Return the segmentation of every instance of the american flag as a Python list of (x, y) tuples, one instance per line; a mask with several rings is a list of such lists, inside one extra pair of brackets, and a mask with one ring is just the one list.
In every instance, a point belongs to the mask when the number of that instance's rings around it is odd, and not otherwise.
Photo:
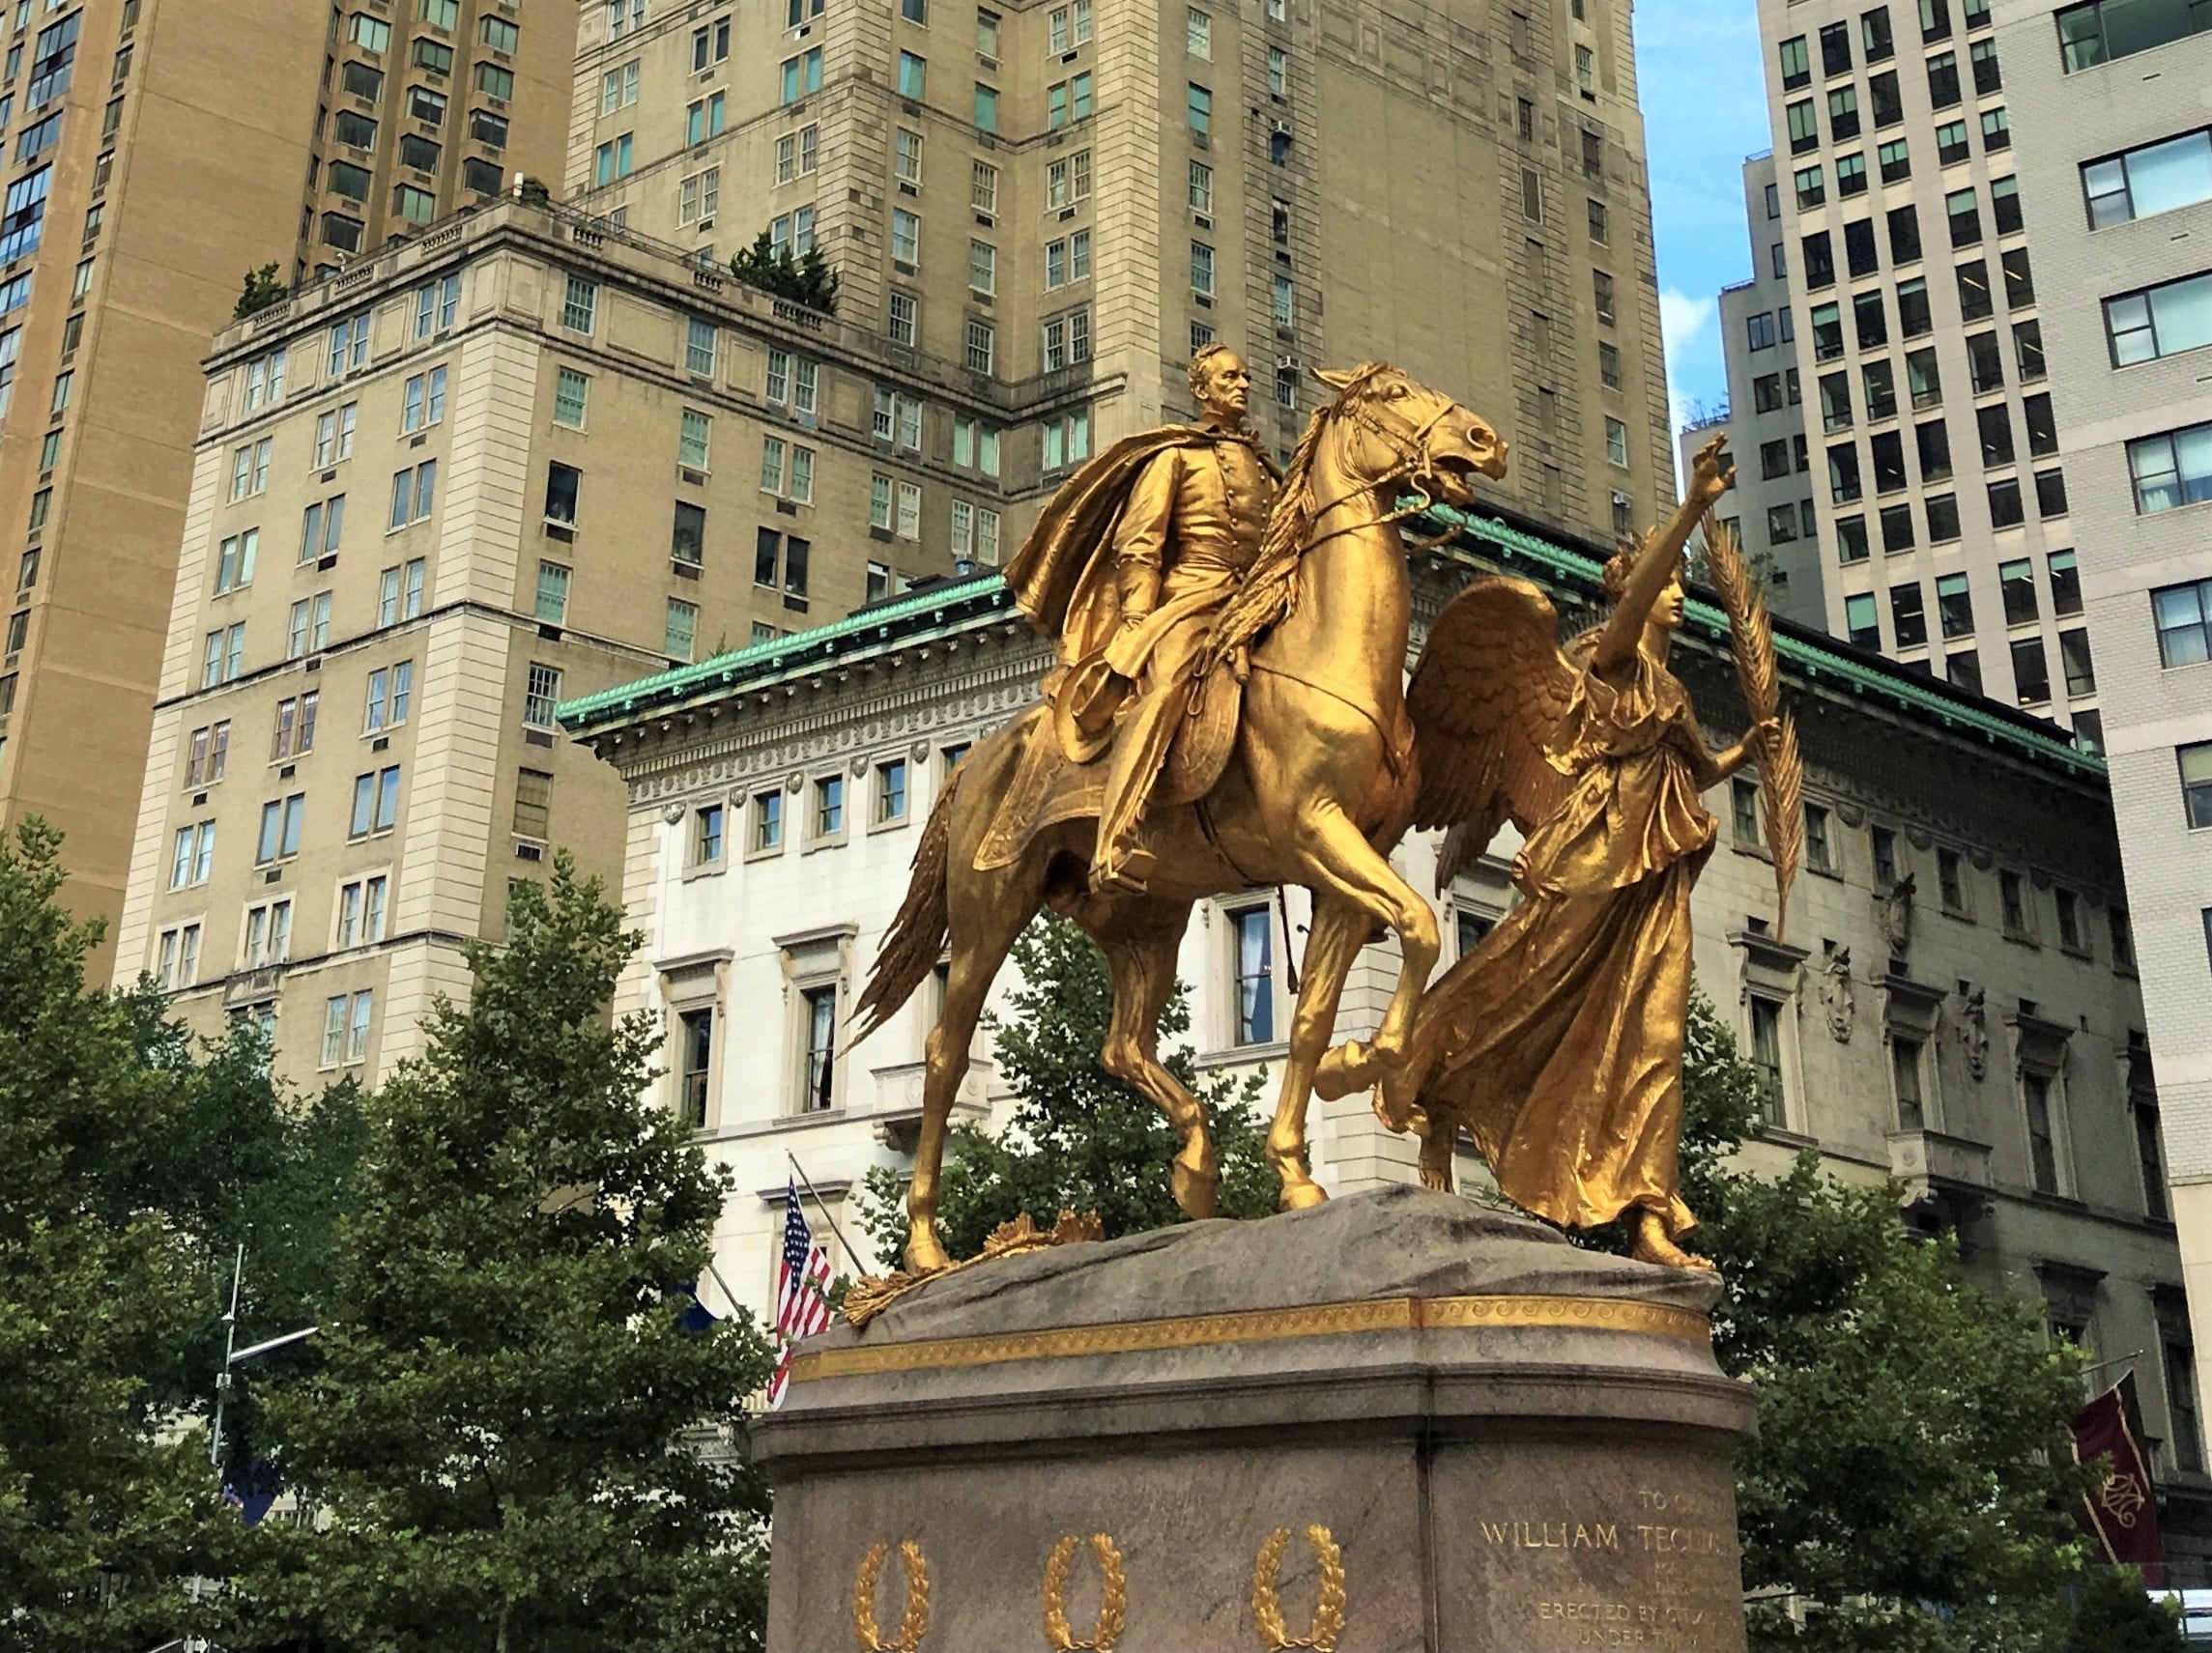
[(766, 1388), (769, 1411), (779, 1409), (786, 1396), (796, 1342), (827, 1329), (833, 1316), (825, 1294), (830, 1283), (829, 1259), (814, 1240), (793, 1183), (787, 1183), (787, 1209), (783, 1246), (776, 1269), (777, 1297), (774, 1327), (776, 1365)]

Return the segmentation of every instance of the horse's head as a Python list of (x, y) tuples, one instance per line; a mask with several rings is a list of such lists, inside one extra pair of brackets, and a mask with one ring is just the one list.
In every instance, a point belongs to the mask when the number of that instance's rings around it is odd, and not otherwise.
[(1370, 362), (1345, 372), (1316, 371), (1316, 377), (1337, 394), (1333, 413), (1348, 443), (1338, 462), (1355, 473), (1421, 492), (1461, 508), (1476, 503), (1474, 477), (1503, 478), (1508, 468), (1508, 443), (1488, 422), (1442, 393), (1422, 385), (1392, 365)]

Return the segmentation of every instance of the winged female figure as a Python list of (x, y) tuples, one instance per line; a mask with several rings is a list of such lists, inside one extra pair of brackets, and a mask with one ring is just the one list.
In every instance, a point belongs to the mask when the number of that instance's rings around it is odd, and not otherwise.
[(1690, 891), (1714, 842), (1715, 823), (1700, 796), (1752, 760), (1775, 730), (1765, 722), (1725, 753), (1708, 751), (1686, 690), (1668, 669), (1669, 646), (1685, 610), (1681, 553), (1699, 518), (1728, 488), (1733, 471), (1717, 437), (1697, 455), (1687, 499), (1668, 526), (1623, 547), (1604, 570), (1611, 617), (1560, 648), (1556, 610), (1537, 586), (1505, 577), (1475, 583), (1448, 606), (1431, 631), (1407, 694), (1422, 772), (1416, 825), (1450, 828), (1437, 873), (1441, 888), (1510, 819), (1525, 836), (1512, 874), (1524, 899), (1427, 992), (1416, 1022), (1410, 1062), (1387, 1078), (1350, 1045), (1324, 1061), (1315, 1089), (1330, 1097), (1384, 1081), (1376, 1110), (1393, 1130), (1423, 1129), (1422, 1180), (1447, 1187), (1456, 1133), (1466, 1128), (1508, 1199), (1561, 1227), (1596, 1228), (1630, 1212), (1635, 1255), (1673, 1266), (1710, 1267), (1681, 1247), (1696, 1221), (1681, 1198), (1677, 1164), (1691, 955)]

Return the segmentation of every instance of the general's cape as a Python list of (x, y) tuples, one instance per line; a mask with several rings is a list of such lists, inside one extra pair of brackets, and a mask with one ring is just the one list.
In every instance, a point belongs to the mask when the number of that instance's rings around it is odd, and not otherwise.
[(1019, 609), (1041, 634), (1056, 642), (1060, 664), (1071, 665), (1097, 655), (1114, 636), (1120, 621), (1114, 549), (1116, 530), (1138, 474), (1150, 460), (1173, 448), (1210, 446), (1216, 435), (1200, 428), (1166, 426), (1125, 437), (1088, 463), (1051, 498), (1015, 557), (1005, 566), (1004, 577)]

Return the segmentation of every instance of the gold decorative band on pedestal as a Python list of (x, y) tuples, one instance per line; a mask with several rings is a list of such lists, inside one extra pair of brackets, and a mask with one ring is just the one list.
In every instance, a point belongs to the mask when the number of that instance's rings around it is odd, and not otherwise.
[(791, 1364), (793, 1381), (974, 1366), (1023, 1360), (1137, 1353), (1376, 1331), (1421, 1331), (1433, 1328), (1556, 1327), (1648, 1333), (1709, 1345), (1708, 1317), (1694, 1310), (1626, 1299), (1564, 1296), (1500, 1296), (1379, 1298), (1281, 1309), (1258, 1310), (850, 1347), (799, 1354)]

